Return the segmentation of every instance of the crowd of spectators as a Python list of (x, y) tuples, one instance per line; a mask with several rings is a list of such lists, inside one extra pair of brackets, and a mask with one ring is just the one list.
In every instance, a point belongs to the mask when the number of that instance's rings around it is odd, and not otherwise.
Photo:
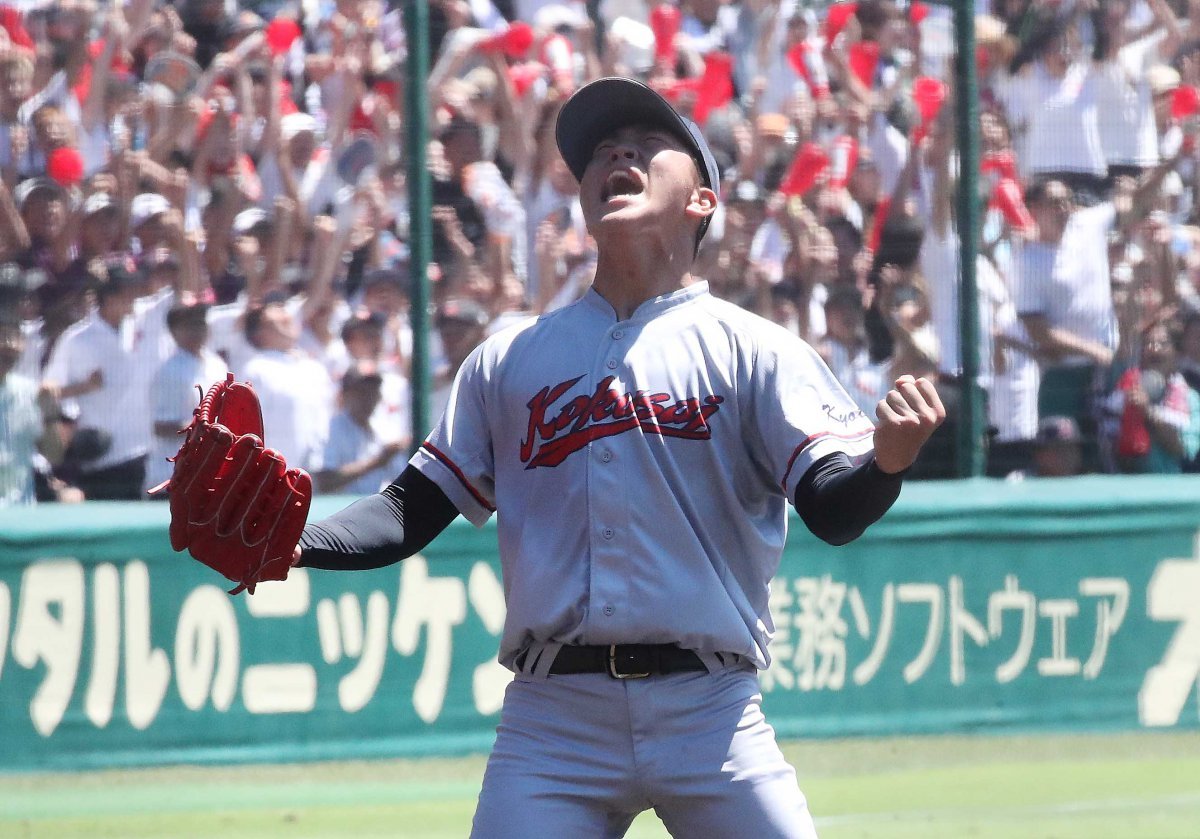
[[(404, 94), (406, 43), (401, 0), (0, 0), (0, 505), (40, 500), (135, 499), (164, 478), (201, 386), (233, 372), (261, 394), (268, 443), (314, 474), (319, 492), (371, 493), (399, 472), (411, 444), (409, 224)], [(560, 104), (582, 83), (607, 74), (641, 77), (701, 125), (721, 165), (721, 203), (692, 273), (713, 291), (786, 327), (814, 345), (867, 415), (898, 374), (936, 376), (951, 414), (915, 471), (918, 478), (955, 475), (955, 423), (964, 391), (959, 335), (960, 256), (955, 208), (961, 173), (954, 129), (956, 61), (950, 8), (905, 0), (806, 2), (791, 0), (429, 0), (428, 162), (433, 180), (433, 416), (439, 413), (456, 367), (487, 334), (570, 303), (587, 289), (595, 262), (571, 175), (555, 149), (553, 129)], [(1200, 4), (1198, 0), (976, 0), (981, 232), (977, 265), (980, 386), (986, 398), (989, 474), (1008, 475), (1195, 471), (1200, 437)]]

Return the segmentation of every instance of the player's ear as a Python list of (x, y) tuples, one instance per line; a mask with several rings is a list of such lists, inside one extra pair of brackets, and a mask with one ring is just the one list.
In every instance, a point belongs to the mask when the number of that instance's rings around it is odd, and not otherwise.
[(692, 192), (689, 203), (685, 211), (690, 218), (702, 219), (712, 215), (716, 211), (717, 197), (714, 191), (699, 184)]

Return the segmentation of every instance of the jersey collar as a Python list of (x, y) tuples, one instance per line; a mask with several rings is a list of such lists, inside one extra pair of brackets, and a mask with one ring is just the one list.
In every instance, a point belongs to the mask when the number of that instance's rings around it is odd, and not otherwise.
[[(700, 280), (680, 289), (647, 300), (638, 306), (627, 322), (647, 322), (669, 311), (708, 294), (709, 289), (708, 282)], [(609, 318), (615, 318), (614, 308), (590, 286), (581, 301), (594, 311)]]

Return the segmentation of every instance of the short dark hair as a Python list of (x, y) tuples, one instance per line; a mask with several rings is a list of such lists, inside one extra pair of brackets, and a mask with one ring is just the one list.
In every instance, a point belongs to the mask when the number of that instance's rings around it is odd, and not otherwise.
[(874, 28), (882, 26), (894, 16), (893, 8), (880, 0), (859, 0), (854, 14), (860, 25), (865, 28)]
[(371, 385), (377, 387), (382, 386), (382, 376), (373, 364), (359, 364), (350, 366), (342, 377), (341, 386), (343, 390), (362, 385)]
[(192, 322), (207, 323), (207, 306), (201, 303), (179, 304), (169, 310), (166, 318), (168, 329), (173, 330), (186, 323)]
[(244, 334), (249, 343), (259, 349), (256, 336), (263, 323), (266, 311), (271, 308), (283, 308), (283, 301), (269, 299), (261, 303), (247, 307), (244, 324)]
[(1025, 189), (1024, 199), (1027, 206), (1039, 203), (1047, 200), (1048, 189), (1051, 184), (1059, 184), (1066, 188), (1069, 196), (1074, 200), (1073, 194), (1069, 186), (1063, 181), (1054, 177), (1046, 177), (1033, 180)]
[(360, 312), (353, 315), (347, 319), (341, 327), (340, 336), (344, 342), (353, 333), (361, 331), (370, 331), (382, 334), (385, 326), (385, 319), (383, 315), (371, 312)]

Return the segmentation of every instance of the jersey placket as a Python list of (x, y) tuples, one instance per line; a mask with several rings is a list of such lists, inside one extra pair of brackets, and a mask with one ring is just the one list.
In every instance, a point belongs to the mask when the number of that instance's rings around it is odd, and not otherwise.
[[(610, 639), (619, 626), (629, 624), (627, 575), (622, 566), (628, 561), (629, 505), (633, 499), (623, 477), (626, 466), (619, 441), (639, 432), (633, 431), (599, 439), (588, 444), (588, 508), (591, 512), (590, 554), (590, 587), (588, 627), (588, 638)], [(634, 389), (628, 378), (626, 360), (632, 333), (629, 322), (622, 322), (609, 329), (601, 340), (593, 370), (593, 381), (599, 382), (612, 376), (611, 389), (622, 395)]]

